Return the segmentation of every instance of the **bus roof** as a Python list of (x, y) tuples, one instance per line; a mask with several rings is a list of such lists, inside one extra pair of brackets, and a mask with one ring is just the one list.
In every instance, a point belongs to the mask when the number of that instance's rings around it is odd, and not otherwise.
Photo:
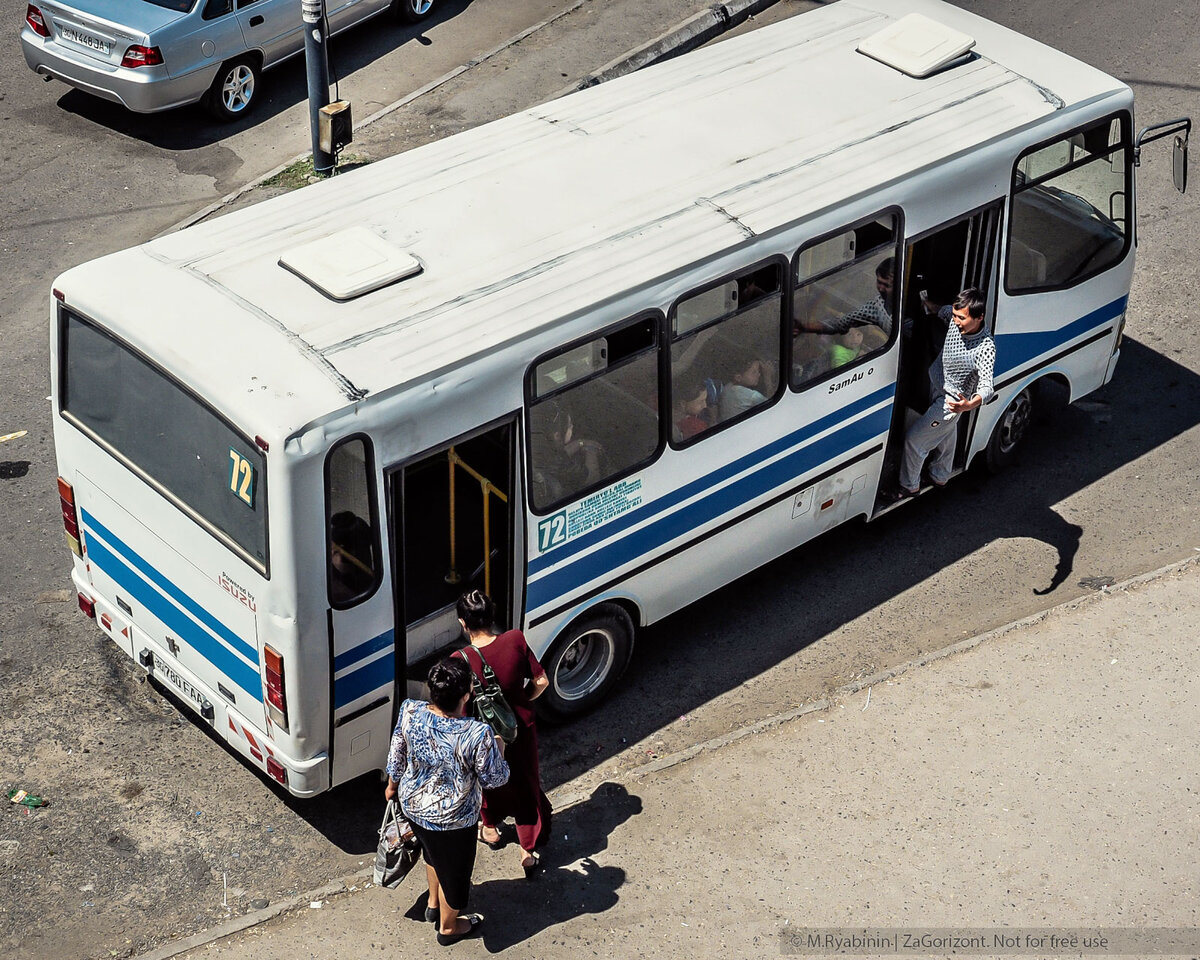
[[(471, 130), (76, 268), (59, 282), (69, 304), (99, 319), (218, 405), (252, 434), (281, 438), (366, 396), (430, 379), (671, 272), (989, 142), (1060, 110), (1126, 90), (1124, 84), (1074, 59), (938, 0), (844, 0)], [(334, 301), (278, 262), (293, 250), (353, 225), (366, 227), (420, 264), (420, 273), (343, 302)], [(910, 12), (920, 12), (976, 40), (970, 62), (919, 80), (855, 51), (858, 43)]]

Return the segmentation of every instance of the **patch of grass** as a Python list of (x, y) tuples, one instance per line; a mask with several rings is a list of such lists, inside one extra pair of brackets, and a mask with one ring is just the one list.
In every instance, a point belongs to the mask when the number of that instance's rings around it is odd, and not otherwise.
[[(312, 157), (310, 156), (292, 164), (267, 180), (262, 185), (269, 187), (281, 187), (285, 189), (297, 189), (327, 178), (315, 173)], [(344, 154), (338, 158), (335, 169), (335, 174), (348, 172), (368, 164), (372, 161), (364, 155)]]

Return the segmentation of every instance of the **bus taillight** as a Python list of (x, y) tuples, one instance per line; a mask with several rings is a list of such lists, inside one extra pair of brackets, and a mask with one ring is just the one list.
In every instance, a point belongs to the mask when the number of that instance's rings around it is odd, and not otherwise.
[(59, 476), (57, 483), (60, 495), (60, 504), (64, 526), (68, 543), (73, 553), (77, 556), (82, 556), (76, 508), (72, 486)]
[(269, 646), (264, 646), (264, 658), (266, 689), (266, 701), (269, 715), (274, 723), (286, 732), (288, 730), (287, 711), (284, 687), (284, 668), (282, 656)]
[(287, 770), (280, 762), (273, 757), (268, 757), (266, 761), (266, 766), (268, 774), (281, 784), (287, 786)]

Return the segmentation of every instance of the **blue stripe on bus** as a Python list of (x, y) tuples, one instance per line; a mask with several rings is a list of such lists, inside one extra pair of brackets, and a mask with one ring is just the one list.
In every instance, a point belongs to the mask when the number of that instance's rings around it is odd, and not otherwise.
[(654, 522), (528, 585), (528, 610), (533, 611), (664, 546), (668, 543), (726, 514), (873, 439), (890, 429), (892, 406), (888, 404), (826, 437), (794, 452)]
[(124, 558), (158, 586), (168, 596), (216, 634), (225, 642), (256, 664), (259, 659), (258, 651), (201, 607), (163, 576), (124, 542), (110, 531), (85, 509), (80, 508), (84, 523), (92, 528), (122, 554)]
[(130, 593), (135, 601), (159, 620), (171, 631), (230, 680), (257, 700), (263, 699), (262, 686), (259, 674), (202, 628), (174, 603), (140, 577), (128, 563), (108, 550), (97, 537), (88, 539), (87, 557), (122, 588)]
[(391, 687), (395, 681), (394, 651), (335, 681), (334, 708), (339, 709), (381, 687)]
[[(694, 528), (755, 499), (774, 486), (810, 470), (885, 431), (890, 423), (890, 406), (834, 434), (767, 467), (694, 504), (541, 579), (532, 580), (538, 574), (618, 534), (759, 463), (892, 397), (895, 384), (891, 384), (631, 512), (529, 561), (528, 607), (532, 611), (574, 590), (588, 582), (629, 563)], [(1119, 316), (1126, 307), (1128, 297), (1121, 297), (1056, 330), (996, 335), (998, 377), (1063, 344), (1094, 331)], [(865, 423), (869, 434), (860, 433)]]
[(387, 631), (336, 656), (334, 662), (335, 673), (350, 665), (394, 644), (394, 629), (388, 629)]
[(890, 400), (894, 391), (894, 382), (848, 405), (703, 476), (673, 491), (547, 553), (540, 555), (529, 562), (530, 577), (596, 544), (654, 516), (746, 469), (774, 456), (784, 450), (840, 423), (885, 400)]
[(1009, 373), (1037, 357), (1098, 328), (1118, 317), (1126, 309), (1127, 297), (1121, 297), (1058, 329), (1038, 332), (999, 334), (995, 335), (996, 351), (996, 376)]

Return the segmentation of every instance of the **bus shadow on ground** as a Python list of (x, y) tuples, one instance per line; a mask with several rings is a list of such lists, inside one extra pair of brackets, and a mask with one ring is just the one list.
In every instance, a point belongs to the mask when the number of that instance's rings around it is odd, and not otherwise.
[[(1085, 528), (1064, 518), (1055, 506), (1200, 424), (1200, 376), (1137, 341), (1126, 339), (1116, 380), (1077, 405), (1043, 411), (1017, 464), (995, 479), (974, 468), (941, 493), (931, 494), (871, 525), (846, 525), (802, 546), (640, 633), (633, 660), (615, 692), (597, 711), (564, 724), (540, 726), (543, 781), (548, 791), (608, 764), (638, 743), (643, 748), (678, 720), (743, 685), (936, 574), (956, 568), (966, 558), (994, 541), (1018, 538), (1038, 541), (1051, 547), (1045, 566), (1014, 570), (1006, 591), (1028, 594), (1030, 608), (1039, 610), (1087, 591), (1077, 583), (1083, 575), (1115, 571), (1075, 571), (1074, 560)], [(819, 671), (794, 688), (750, 693), (744, 715), (727, 718), (721, 732), (826, 694), (848, 678), (861, 661), (880, 670), (964, 637), (960, 628), (950, 640), (933, 630), (879, 651), (867, 637), (850, 650), (831, 644)], [(284, 798), (296, 813), (346, 853), (373, 852), (383, 789), (378, 777), (367, 776), (307, 802)], [(970, 567), (965, 568), (959, 600), (971, 598)], [(659, 751), (643, 749), (642, 763)], [(767, 702), (771, 695), (785, 698), (776, 706)]]

